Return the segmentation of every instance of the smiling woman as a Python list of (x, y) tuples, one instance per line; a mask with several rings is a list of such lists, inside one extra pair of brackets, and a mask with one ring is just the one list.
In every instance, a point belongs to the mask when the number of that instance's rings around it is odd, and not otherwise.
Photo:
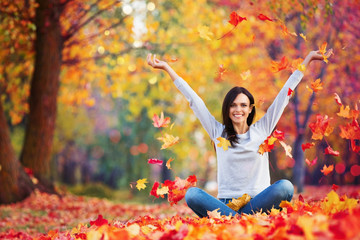
[[(199, 217), (208, 217), (208, 212), (218, 209), (221, 215), (234, 215), (240, 213), (253, 213), (259, 211), (268, 211), (273, 208), (280, 208), (281, 201), (291, 201), (294, 190), (292, 183), (287, 180), (279, 180), (270, 186), (269, 158), (267, 153), (259, 154), (259, 147), (273, 131), (289, 101), (290, 95), (288, 90), (294, 90), (301, 80), (304, 74), (298, 70), (293, 73), (280, 91), (265, 115), (258, 121), (253, 124), (255, 114), (254, 99), (250, 92), (242, 87), (234, 87), (225, 96), (222, 108), (223, 123), (218, 122), (208, 110), (204, 102), (182, 78), (165, 62), (149, 55), (147, 57), (148, 64), (154, 68), (163, 70), (169, 74), (175, 85), (188, 101), (192, 109), (214, 143), (222, 142), (216, 146), (216, 152), (218, 164), (217, 178), (218, 182), (218, 199), (198, 188), (190, 188), (186, 193), (185, 198), (188, 205)], [(311, 51), (302, 63), (306, 68), (312, 60), (323, 60), (331, 54), (331, 50), (326, 54), (322, 54), (318, 51)], [(243, 206), (239, 207), (234, 203), (244, 195), (248, 197), (249, 202)]]

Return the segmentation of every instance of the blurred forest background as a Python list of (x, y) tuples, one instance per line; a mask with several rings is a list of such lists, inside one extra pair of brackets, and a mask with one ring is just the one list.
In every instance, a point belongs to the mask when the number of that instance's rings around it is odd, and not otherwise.
[[(318, 49), (325, 42), (335, 51), (328, 63), (311, 64), (302, 82), (296, 90), (277, 127), (285, 133), (285, 142), (292, 147), (293, 159), (286, 156), (279, 143), (270, 154), (272, 181), (282, 178), (292, 179), (301, 192), (305, 184), (359, 184), (360, 171), (358, 141), (340, 138), (341, 128), (359, 117), (356, 113), (360, 98), (360, 53), (359, 0), (332, 1), (328, 0), (277, 1), (189, 0), (117, 1), (99, 0), (84, 1), (74, 0), (5, 0), (0, 2), (0, 59), (0, 177), (2, 192), (0, 202), (11, 202), (23, 199), (35, 188), (56, 192), (54, 185), (79, 186), (92, 186), (95, 192), (97, 184), (137, 195), (139, 190), (130, 188), (131, 183), (143, 178), (148, 178), (150, 183), (179, 176), (183, 178), (193, 174), (198, 177), (198, 186), (213, 190), (216, 179), (216, 158), (210, 139), (190, 109), (186, 100), (177, 90), (168, 76), (147, 66), (145, 60), (147, 53), (156, 53), (158, 57), (169, 62), (201, 97), (217, 120), (221, 121), (221, 105), (226, 92), (235, 85), (244, 86), (254, 94), (258, 119), (262, 116), (291, 73), (290, 68), (274, 73), (271, 69), (271, 62), (281, 60), (284, 55), (290, 62), (300, 57), (304, 58), (309, 51)], [(321, 140), (314, 140), (308, 124), (316, 121), (316, 114), (332, 117), (333, 133)], [(175, 126), (162, 130), (155, 128), (152, 123), (153, 116), (163, 112)], [(161, 143), (158, 139), (164, 131), (180, 138), (180, 143), (161, 151)], [(248, 19), (239, 24), (231, 33), (221, 38), (234, 27), (227, 22), (232, 11)], [(344, 112), (347, 105), (354, 114), (347, 117), (339, 117), (340, 107), (334, 99), (334, 92), (341, 97)], [(146, 163), (151, 157), (167, 161), (172, 157), (171, 168)], [(324, 89), (317, 92), (309, 91), (309, 86), (320, 77)], [(320, 171), (324, 165), (334, 165), (334, 171), (326, 177)], [(340, 152), (339, 156), (323, 154), (328, 145)], [(316, 147), (303, 151), (300, 145), (314, 141)], [(314, 160), (317, 156), (317, 164), (308, 167), (304, 159)], [(271, 19), (267, 20), (259, 18), (260, 13)]]

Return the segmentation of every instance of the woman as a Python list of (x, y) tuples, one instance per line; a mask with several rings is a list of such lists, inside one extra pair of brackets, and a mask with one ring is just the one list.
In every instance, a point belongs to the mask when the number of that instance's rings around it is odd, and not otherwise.
[[(289, 88), (293, 91), (304, 75), (298, 69), (291, 75), (263, 117), (252, 125), (255, 114), (254, 98), (245, 88), (235, 87), (229, 91), (225, 97), (222, 108), (223, 124), (215, 120), (206, 107), (203, 101), (181, 77), (165, 62), (149, 55), (147, 57), (148, 64), (154, 68), (163, 70), (168, 73), (176, 86), (189, 102), (192, 109), (215, 144), (218, 164), (217, 178), (218, 182), (218, 199), (197, 188), (189, 188), (185, 196), (188, 206), (200, 217), (207, 217), (207, 211), (218, 209), (222, 215), (234, 215), (238, 213), (252, 213), (258, 211), (266, 212), (272, 208), (278, 208), (282, 200), (291, 201), (294, 190), (292, 183), (287, 180), (280, 180), (270, 185), (269, 161), (267, 152), (262, 155), (258, 153), (259, 147), (273, 131), (285, 108), (289, 101)], [(237, 211), (225, 205), (234, 198), (241, 197), (244, 193), (250, 195), (251, 201)], [(311, 51), (302, 62), (307, 68), (312, 60), (323, 60), (323, 56), (317, 51)], [(226, 151), (217, 145), (219, 136), (228, 139), (232, 145)], [(326, 53), (327, 58), (331, 54), (331, 50)]]

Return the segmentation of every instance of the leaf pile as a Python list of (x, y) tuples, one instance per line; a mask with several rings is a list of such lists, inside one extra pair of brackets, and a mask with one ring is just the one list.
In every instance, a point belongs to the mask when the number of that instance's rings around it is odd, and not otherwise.
[[(356, 239), (358, 235), (356, 226), (360, 225), (360, 208), (359, 203), (360, 187), (336, 186), (329, 192), (329, 186), (321, 187), (307, 187), (307, 194), (295, 196), (291, 203), (285, 201), (281, 203), (282, 211), (272, 209), (270, 213), (260, 213), (253, 215), (244, 214), (233, 217), (229, 217), (212, 214), (210, 218), (197, 218), (185, 204), (179, 204), (169, 208), (169, 204), (152, 205), (116, 204), (104, 199), (88, 198), (66, 195), (62, 197), (35, 192), (31, 197), (20, 203), (0, 207), (0, 239), (37, 239), (41, 240), (60, 239), (180, 239), (334, 239)], [(348, 196), (342, 194), (346, 192)]]

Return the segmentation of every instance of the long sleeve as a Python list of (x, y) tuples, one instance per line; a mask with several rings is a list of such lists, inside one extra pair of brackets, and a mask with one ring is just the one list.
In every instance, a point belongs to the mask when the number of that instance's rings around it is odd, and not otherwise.
[(196, 116), (200, 121), (202, 125), (213, 141), (220, 135), (219, 132), (221, 128), (222, 130), (222, 124), (217, 121), (211, 114), (208, 110), (204, 102), (203, 101), (188, 84), (188, 83), (181, 78), (177, 78), (174, 82), (175, 85), (179, 90), (185, 97), (189, 103), (191, 108)]
[(302, 72), (298, 70), (296, 70), (289, 78), (283, 87), (280, 91), (275, 99), (271, 105), (268, 109), (265, 115), (256, 123), (261, 130), (262, 128), (264, 132), (265, 130), (266, 136), (269, 136), (274, 129), (280, 118), (285, 108), (289, 102), (290, 97), (288, 93), (289, 89), (294, 90), (301, 80), (303, 76), (304, 76)]

